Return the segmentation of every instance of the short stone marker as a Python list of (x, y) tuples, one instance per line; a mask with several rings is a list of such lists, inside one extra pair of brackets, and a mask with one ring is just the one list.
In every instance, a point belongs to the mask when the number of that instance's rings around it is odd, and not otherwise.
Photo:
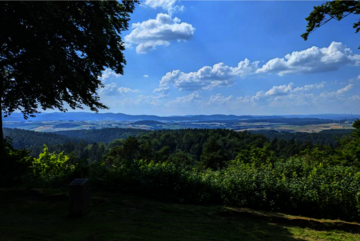
[(69, 188), (69, 199), (70, 203), (69, 214), (71, 216), (79, 216), (83, 215), (87, 213), (89, 208), (89, 180), (86, 178), (76, 178), (70, 183)]

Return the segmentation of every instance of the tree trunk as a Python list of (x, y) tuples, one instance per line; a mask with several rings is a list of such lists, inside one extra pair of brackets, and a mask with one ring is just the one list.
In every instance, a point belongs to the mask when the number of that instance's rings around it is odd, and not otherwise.
[(4, 152), (3, 153), (4, 149), (4, 145), (2, 144), (4, 144), (3, 139), (4, 141), (3, 130), (3, 125), (2, 121), (3, 117), (2, 111), (1, 100), (1, 96), (0, 98), (0, 157), (3, 156)]
[[(3, 129), (2, 120), (3, 114), (2, 116), (1, 99), (1, 95), (0, 98), (0, 175), (3, 176), (4, 174), (4, 170), (6, 173), (7, 168), (6, 163), (7, 165), (7, 161), (5, 157), (6, 156), (3, 139)], [(0, 177), (0, 186), (4, 180)]]
[[(0, 101), (0, 137), (2, 141), (4, 138), (3, 133), (3, 125), (2, 121), (3, 117), (2, 111), (1, 98)], [(0, 143), (0, 147), (2, 147), (2, 142)]]

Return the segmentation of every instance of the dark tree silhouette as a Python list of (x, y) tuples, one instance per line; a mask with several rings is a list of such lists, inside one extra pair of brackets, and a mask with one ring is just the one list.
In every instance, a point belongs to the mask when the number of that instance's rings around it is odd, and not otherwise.
[[(307, 26), (306, 32), (300, 36), (306, 40), (307, 40), (310, 33), (311, 33), (321, 26), (334, 19), (339, 21), (351, 14), (360, 14), (360, 1), (341, 1), (337, 0), (335, 1), (329, 1), (319, 6), (315, 6), (313, 11), (309, 15), (306, 19), (308, 23)], [(355, 29), (356, 33), (360, 31), (360, 20), (352, 25)]]
[(2, 117), (9, 115), (16, 110), (20, 110), (26, 118), (37, 113), (40, 107), (44, 110), (49, 109), (57, 109), (61, 111), (68, 111), (64, 106), (65, 102), (73, 109), (87, 106), (93, 111), (107, 108), (100, 100), (96, 90), (103, 86), (98, 77), (105, 68), (110, 68), (119, 74), (123, 74), (123, 68), (126, 63), (123, 53), (124, 47), (120, 33), (128, 28), (128, 23), (135, 4), (137, 0), (125, 0), (121, 2), (115, 1), (65, 1), (51, 2), (47, 1), (35, 2), (0, 2), (0, 108), (1, 114), (0, 123), (2, 127)]

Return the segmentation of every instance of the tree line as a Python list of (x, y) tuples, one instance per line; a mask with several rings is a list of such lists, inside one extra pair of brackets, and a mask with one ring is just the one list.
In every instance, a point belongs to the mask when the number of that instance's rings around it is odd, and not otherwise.
[(43, 144), (48, 145), (49, 151), (58, 153), (63, 152), (74, 161), (86, 158), (90, 162), (99, 162), (103, 160), (109, 165), (122, 163), (136, 159), (142, 159), (157, 162), (164, 162), (168, 161), (181, 164), (209, 167), (214, 169), (223, 167), (225, 163), (236, 158), (240, 153), (244, 153), (255, 148), (263, 148), (274, 152), (273, 156), (280, 159), (298, 155), (306, 150), (316, 147), (323, 149), (329, 148), (333, 149), (339, 145), (339, 139), (345, 135), (349, 135), (350, 131), (325, 131), (318, 133), (295, 133), (268, 131), (240, 132), (223, 129), (193, 129), (148, 131), (133, 129), (121, 129), (117, 128), (94, 130), (67, 131), (52, 133), (43, 133), (25, 130), (4, 128), (5, 135), (11, 137), (14, 148), (23, 148), (29, 150), (31, 156), (36, 157), (43, 151)]

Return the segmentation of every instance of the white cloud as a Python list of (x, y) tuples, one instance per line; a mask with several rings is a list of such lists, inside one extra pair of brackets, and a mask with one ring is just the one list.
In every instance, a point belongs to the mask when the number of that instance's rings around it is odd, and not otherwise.
[(136, 93), (140, 91), (136, 89), (133, 89), (125, 87), (118, 87), (116, 83), (115, 82), (111, 82), (113, 83), (105, 84), (104, 88), (101, 88), (99, 91), (99, 95), (106, 96), (112, 96), (125, 94), (132, 93)]
[(354, 95), (350, 97), (349, 96), (349, 100), (360, 100), (360, 95)]
[(125, 87), (119, 87), (118, 89), (117, 87), (117, 91), (121, 94), (126, 93), (136, 93), (140, 91), (137, 89), (133, 89)]
[(227, 66), (223, 63), (218, 63), (211, 67), (209, 66), (202, 67), (202, 68), (195, 72), (185, 73), (179, 70), (175, 70), (171, 72), (166, 73), (162, 78), (160, 82), (160, 87), (155, 91), (169, 90), (169, 86), (173, 85), (180, 90), (184, 90), (191, 91), (203, 89), (209, 89), (213, 88), (217, 86), (229, 86), (235, 83), (234, 82), (233, 78), (237, 76), (243, 77), (250, 74), (254, 72), (258, 66), (258, 62), (250, 62), (247, 58), (243, 61), (239, 62), (238, 66), (234, 67)]
[(329, 47), (322, 48), (314, 47), (301, 51), (295, 51), (290, 54), (288, 54), (283, 58), (275, 58), (270, 60), (264, 65), (255, 72), (260, 73), (275, 73), (281, 76), (286, 74), (303, 73), (320, 72), (331, 71), (336, 70), (341, 67), (349, 64), (356, 65), (360, 65), (360, 55), (353, 54), (351, 50), (341, 43), (339, 42), (332, 42)]
[(166, 94), (169, 90), (171, 88), (167, 87), (160, 87), (156, 89), (153, 91), (155, 93)]
[(241, 96), (236, 99), (238, 101), (242, 103), (247, 103), (252, 102), (251, 97), (247, 95), (248, 96)]
[(255, 102), (261, 99), (265, 99), (265, 98), (269, 99), (278, 100), (286, 96), (290, 96), (293, 99), (299, 98), (299, 96), (301, 96), (310, 95), (301, 93), (304, 92), (314, 89), (320, 89), (324, 87), (326, 83), (327, 82), (322, 82), (318, 84), (312, 84), (294, 88), (294, 84), (290, 83), (287, 85), (274, 86), (270, 89), (266, 91), (258, 91), (255, 95), (251, 96), (241, 96), (237, 98), (237, 101), (244, 103)]
[(161, 8), (167, 11), (171, 15), (176, 12), (180, 12), (184, 10), (185, 7), (182, 5), (176, 5), (176, 2), (178, 2), (178, 0), (146, 0), (142, 3), (145, 5), (149, 7), (154, 9), (157, 8)]
[[(237, 67), (231, 67), (221, 63), (215, 64), (213, 67), (209, 66), (205, 66), (194, 72), (185, 73), (178, 70), (166, 73), (161, 79), (159, 88), (154, 92), (167, 92), (172, 84), (180, 90), (187, 90), (191, 91), (203, 89), (211, 89), (218, 86), (229, 86), (234, 84), (234, 77), (238, 76), (243, 78), (251, 74), (270, 73), (275, 73), (279, 75), (284, 75), (294, 73), (318, 72), (335, 70), (347, 64), (356, 65), (360, 65), (360, 55), (354, 55), (351, 50), (341, 43), (337, 42), (332, 42), (329, 47), (323, 48), (313, 47), (302, 51), (290, 53), (283, 58), (276, 58), (269, 61), (259, 68), (259, 61), (250, 62), (248, 59), (240, 62)], [(314, 85), (306, 85), (302, 87), (297, 87), (292, 91), (307, 91), (313, 89), (320, 89), (324, 87), (325, 82)]]
[(149, 78), (149, 75), (146, 74), (142, 76), (145, 78)]
[(209, 102), (207, 103), (212, 104), (225, 104), (229, 102), (233, 99), (233, 96), (231, 95), (227, 97), (226, 97), (223, 95), (219, 93), (215, 95), (211, 95), (210, 98)]
[(116, 83), (113, 82), (105, 85), (104, 84), (104, 88), (102, 88), (99, 90), (99, 94), (105, 96), (112, 96), (118, 94), (117, 92), (117, 88), (118, 88), (116, 84)]
[(291, 93), (287, 95), (279, 96), (277, 96), (268, 100), (269, 102), (269, 107), (278, 107), (285, 108), (303, 106), (313, 106), (316, 102), (318, 98), (312, 93), (303, 93), (299, 92), (301, 93)]
[(98, 79), (102, 81), (104, 83), (111, 77), (118, 78), (122, 76), (119, 74), (118, 74), (112, 70), (110, 69), (105, 69), (107, 70), (103, 71), (101, 76), (98, 76)]
[(159, 13), (155, 19), (150, 19), (146, 21), (139, 23), (134, 23), (132, 26), (133, 30), (129, 35), (125, 36), (125, 41), (127, 45), (137, 45), (136, 49), (137, 53), (145, 53), (152, 50), (156, 49), (157, 46), (169, 46), (171, 41), (186, 41), (191, 39), (195, 32), (195, 28), (190, 24), (183, 22), (177, 18), (172, 19), (170, 15), (162, 13)]
[(350, 90), (354, 87), (354, 84), (350, 84), (344, 87), (345, 88), (340, 89), (337, 91), (335, 92), (338, 94), (342, 94)]
[[(259, 68), (260, 61), (250, 62), (247, 58), (243, 61), (239, 62), (238, 66), (232, 67), (228, 66), (221, 62), (212, 66), (205, 66), (194, 72), (185, 73), (179, 70), (174, 70), (167, 73), (161, 78), (157, 92), (167, 92), (172, 85), (181, 90), (187, 90), (191, 91), (203, 89), (212, 89), (218, 86), (231, 86), (235, 82), (234, 77), (238, 77), (245, 78), (246, 76), (267, 73), (274, 73), (281, 76), (289, 74), (295, 74), (315, 72), (323, 72), (336, 70), (347, 65), (360, 65), (360, 55), (353, 54), (352, 51), (340, 42), (332, 42), (329, 47), (322, 48), (314, 47), (301, 51), (289, 53), (283, 58), (275, 58), (270, 60)], [(324, 87), (325, 82), (314, 85), (307, 85), (295, 88), (294, 91), (307, 91), (313, 89), (320, 89)]]
[(199, 93), (195, 92), (193, 93), (191, 93), (191, 94), (179, 97), (178, 97), (174, 100), (169, 102), (168, 105), (170, 106), (174, 104), (187, 104), (191, 103), (195, 101), (201, 100)]
[(162, 101), (161, 99), (168, 97), (165, 95), (152, 96), (148, 96), (140, 95), (142, 96), (138, 96), (137, 98), (132, 100), (133, 103), (139, 105), (148, 105), (157, 106), (161, 105)]
[(306, 85), (302, 87), (298, 87), (294, 88), (293, 92), (294, 90), (294, 92), (301, 91), (308, 91), (314, 89), (320, 89), (325, 87), (326, 83), (324, 80), (323, 82), (322, 82), (318, 84), (314, 84)]
[(354, 84), (348, 84), (348, 85), (334, 92), (324, 92), (320, 94), (320, 97), (325, 98), (338, 98), (342, 96), (342, 95), (350, 90), (354, 87)]
[(293, 91), (293, 83), (291, 83), (288, 85), (274, 86), (269, 90), (266, 92), (265, 92), (264, 96), (279, 96), (286, 95)]

